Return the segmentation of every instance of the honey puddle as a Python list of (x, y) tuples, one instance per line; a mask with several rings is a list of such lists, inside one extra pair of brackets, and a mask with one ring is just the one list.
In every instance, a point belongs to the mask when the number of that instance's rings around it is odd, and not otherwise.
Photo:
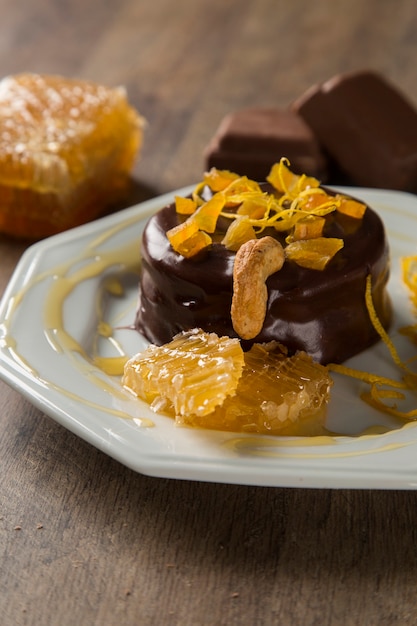
[[(45, 387), (57, 390), (68, 398), (118, 418), (132, 419), (138, 426), (148, 428), (155, 426), (154, 421), (147, 418), (133, 417), (126, 412), (113, 408), (111, 400), (106, 404), (97, 404), (71, 390), (42, 379), (34, 366), (20, 353), (18, 343), (13, 336), (13, 319), (20, 306), (25, 306), (25, 298), (32, 289), (42, 284), (47, 286), (46, 295), (43, 305), (43, 325), (46, 342), (54, 352), (64, 355), (71, 363), (89, 382), (108, 394), (111, 399), (119, 398), (126, 401), (128, 392), (121, 387), (120, 380), (126, 360), (130, 357), (114, 338), (112, 326), (103, 320), (103, 311), (96, 310), (98, 321), (94, 332), (97, 338), (109, 341), (117, 356), (105, 357), (97, 353), (90, 354), (71, 334), (65, 327), (64, 316), (64, 304), (75, 288), (91, 279), (102, 279), (104, 289), (114, 295), (123, 295), (123, 286), (114, 275), (115, 271), (121, 276), (128, 271), (138, 274), (139, 244), (137, 240), (106, 250), (106, 244), (111, 238), (137, 221), (137, 216), (130, 219), (109, 229), (89, 243), (77, 258), (72, 258), (59, 266), (27, 279), (24, 285), (9, 301), (4, 323), (0, 326), (0, 342), (8, 351), (14, 362), (37, 379)], [(337, 458), (379, 453), (414, 444), (415, 440), (397, 443), (387, 443), (383, 436), (390, 432), (389, 428), (375, 427), (357, 435), (351, 436), (332, 434), (307, 437), (270, 437), (244, 436), (230, 437), (223, 445), (236, 453), (248, 456), (281, 457), (298, 459), (321, 458)], [(361, 446), (360, 450), (337, 450), (339, 444), (358, 440), (372, 443), (369, 448)], [(403, 426), (401, 430), (415, 426), (411, 423)], [(375, 438), (380, 438), (380, 445), (375, 446)], [(304, 448), (315, 448), (310, 452)]]

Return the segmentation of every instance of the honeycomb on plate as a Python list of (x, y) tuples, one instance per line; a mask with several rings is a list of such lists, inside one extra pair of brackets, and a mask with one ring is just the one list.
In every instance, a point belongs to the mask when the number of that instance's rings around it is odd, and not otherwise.
[(234, 394), (230, 394), (207, 415), (197, 415), (187, 414), (176, 418), (177, 422), (196, 427), (228, 431), (274, 435), (309, 436), (323, 434), (325, 430), (324, 426), (331, 389), (333, 382), (326, 367), (315, 362), (304, 352), (299, 352), (292, 356), (287, 356), (285, 349), (275, 341), (267, 344), (254, 344), (249, 351), (244, 353), (244, 367)]
[(149, 403), (153, 410), (162, 412), (175, 418), (176, 423), (194, 427), (225, 431), (280, 435), (314, 435), (323, 433), (327, 407), (333, 382), (326, 367), (315, 362), (303, 351), (289, 357), (282, 346), (276, 342), (265, 344), (256, 344), (248, 351), (244, 353), (238, 340), (205, 332), (200, 329), (181, 332), (170, 342), (161, 346), (151, 345), (143, 352), (134, 356), (126, 363), (122, 384), (135, 395)]
[(194, 329), (177, 334), (171, 342), (162, 346), (150, 345), (145, 351), (134, 356), (126, 362), (122, 384), (136, 395), (149, 403), (155, 410), (162, 410), (175, 416), (184, 416), (188, 414), (203, 416), (207, 415), (224, 402), (225, 398), (235, 393), (244, 363), (243, 351), (238, 340), (224, 336), (219, 338), (215, 333), (207, 333), (199, 329)]
[(0, 82), (0, 232), (19, 237), (34, 239), (47, 236), (94, 219), (110, 206), (123, 198), (130, 183), (130, 173), (142, 142), (143, 134), (143, 117), (129, 104), (124, 87), (110, 88), (93, 82), (48, 75), (24, 73), (4, 78)]

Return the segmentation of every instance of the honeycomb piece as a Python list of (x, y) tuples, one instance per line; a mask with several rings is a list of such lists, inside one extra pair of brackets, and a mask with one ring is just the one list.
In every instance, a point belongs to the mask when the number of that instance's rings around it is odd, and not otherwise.
[(178, 334), (170, 343), (159, 347), (152, 344), (142, 353), (129, 360), (125, 367), (122, 384), (136, 395), (150, 404), (153, 409), (175, 417), (177, 423), (193, 427), (227, 431), (281, 435), (310, 435), (322, 433), (332, 381), (327, 368), (315, 362), (303, 351), (289, 358), (284, 350), (276, 341), (265, 344), (256, 344), (244, 354), (238, 340), (195, 329)]
[(170, 342), (162, 346), (151, 345), (143, 352), (133, 357), (126, 363), (122, 384), (136, 395), (149, 403), (157, 410), (161, 410), (179, 417), (191, 414), (202, 416), (208, 414), (228, 396), (234, 394), (243, 368), (243, 352), (238, 340), (227, 337), (219, 337), (213, 333), (207, 333), (197, 329), (180, 333)]
[(0, 231), (15, 236), (34, 239), (44, 237), (88, 221), (100, 215), (105, 208), (121, 199), (128, 188), (130, 172), (142, 141), (143, 119), (129, 104), (123, 88), (110, 88), (90, 82), (59, 77), (27, 73), (4, 78), (0, 83)]
[(186, 415), (182, 421), (188, 425), (226, 431), (280, 435), (306, 436), (324, 433), (324, 422), (332, 381), (327, 368), (315, 362), (303, 351), (289, 358), (275, 341), (268, 344), (255, 344), (245, 355), (245, 365), (235, 393), (232, 397), (227, 397), (223, 403), (207, 416)]

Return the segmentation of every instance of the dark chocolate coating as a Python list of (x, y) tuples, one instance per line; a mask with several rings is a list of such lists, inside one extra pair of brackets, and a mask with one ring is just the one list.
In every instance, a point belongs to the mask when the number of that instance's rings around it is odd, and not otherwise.
[(401, 93), (380, 75), (370, 71), (362, 71), (337, 76), (320, 85), (314, 86), (292, 104), (292, 110), (297, 112), (307, 123), (331, 159), (350, 181), (359, 186), (395, 189), (413, 192), (417, 191), (417, 112)]
[(224, 117), (205, 151), (205, 162), (207, 168), (227, 169), (255, 180), (265, 180), (273, 164), (279, 161), (282, 156), (289, 159), (292, 171), (299, 174), (305, 173), (316, 177), (322, 182), (327, 181), (327, 162), (317, 140), (309, 127), (299, 115), (293, 111), (270, 108), (253, 108), (236, 111)]
[[(391, 308), (386, 288), (389, 272), (388, 246), (382, 221), (374, 211), (368, 207), (362, 220), (353, 219), (335, 212), (326, 218), (325, 235), (344, 238), (344, 247), (329, 263), (325, 270), (309, 270), (287, 260), (281, 270), (268, 278), (267, 285), (269, 295), (266, 318), (262, 331), (253, 341), (260, 342), (277, 340), (286, 345), (291, 353), (303, 349), (320, 363), (341, 362), (365, 349), (377, 341), (378, 337), (369, 318), (365, 302), (366, 276), (372, 274), (374, 304), (380, 319), (386, 328), (391, 319)], [(179, 222), (173, 205), (161, 210), (149, 220), (143, 235), (140, 295), (136, 324), (137, 329), (153, 343), (160, 344), (170, 341), (174, 335), (182, 330), (198, 327), (221, 335), (236, 336), (232, 326), (230, 312), (233, 284), (233, 267), (235, 254), (219, 243), (214, 243), (202, 258), (185, 259), (172, 249), (165, 233)], [(253, 342), (242, 342), (245, 349)]]

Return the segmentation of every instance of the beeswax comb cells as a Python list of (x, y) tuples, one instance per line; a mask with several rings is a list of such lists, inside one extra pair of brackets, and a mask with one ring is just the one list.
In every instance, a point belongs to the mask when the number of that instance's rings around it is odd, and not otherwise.
[(143, 130), (143, 119), (129, 103), (124, 88), (110, 88), (88, 81), (28, 73), (7, 77), (0, 81), (0, 231), (15, 236), (27, 238), (41, 238), (86, 222), (100, 215), (109, 204), (118, 201), (126, 191), (131, 170), (142, 142)]

